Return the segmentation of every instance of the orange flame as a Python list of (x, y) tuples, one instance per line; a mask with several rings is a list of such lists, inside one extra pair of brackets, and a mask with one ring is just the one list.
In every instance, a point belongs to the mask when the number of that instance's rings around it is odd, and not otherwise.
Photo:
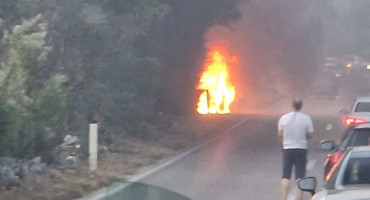
[(228, 66), (229, 68), (228, 56), (219, 50), (214, 50), (210, 52), (208, 57), (207, 68), (202, 74), (199, 82), (198, 89), (203, 91), (200, 96), (198, 101), (197, 108), (198, 113), (203, 114), (221, 114), (230, 113), (230, 107), (231, 103), (235, 100), (235, 88), (229, 80), (229, 75)]

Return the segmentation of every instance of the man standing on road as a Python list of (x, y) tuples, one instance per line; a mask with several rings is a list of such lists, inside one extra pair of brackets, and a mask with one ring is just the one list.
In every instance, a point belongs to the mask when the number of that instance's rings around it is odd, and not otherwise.
[[(278, 139), (280, 147), (283, 153), (283, 174), (281, 184), (282, 200), (287, 200), (288, 193), (289, 189), (289, 182), (291, 177), (293, 165), (295, 169), (295, 178), (297, 179), (305, 177), (306, 170), (307, 148), (307, 139), (310, 139), (314, 130), (313, 127), (311, 118), (309, 116), (302, 113), (300, 111), (303, 105), (302, 100), (293, 100), (293, 107), (296, 111), (285, 114), (281, 117), (278, 123)], [(303, 200), (303, 192), (297, 188), (298, 189), (297, 196), (297, 200)]]

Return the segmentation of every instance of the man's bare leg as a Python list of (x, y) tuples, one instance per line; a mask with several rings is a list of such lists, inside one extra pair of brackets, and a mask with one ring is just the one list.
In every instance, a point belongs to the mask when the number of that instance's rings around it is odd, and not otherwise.
[(297, 200), (303, 200), (303, 191), (298, 188), (298, 185), (297, 187)]
[(289, 181), (291, 180), (287, 179), (282, 179), (281, 184), (282, 200), (287, 200), (288, 196), (289, 188)]

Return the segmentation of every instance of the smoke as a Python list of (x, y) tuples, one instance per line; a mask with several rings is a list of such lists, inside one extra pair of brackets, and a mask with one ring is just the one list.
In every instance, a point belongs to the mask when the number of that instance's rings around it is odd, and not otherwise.
[(275, 96), (300, 97), (307, 95), (310, 86), (317, 69), (320, 64), (322, 59), (323, 35), (321, 13), (321, 4), (319, 0), (307, 1), (285, 0), (256, 0), (247, 2), (241, 2), (239, 6), (239, 10), (241, 14), (241, 19), (227, 26), (216, 25), (210, 28), (205, 36), (206, 40), (206, 48), (216, 44), (223, 43), (232, 55), (236, 55), (239, 59), (239, 64), (231, 69), (235, 81), (237, 82), (236, 87), (238, 99), (238, 105), (242, 107), (253, 107), (263, 100), (267, 101)]

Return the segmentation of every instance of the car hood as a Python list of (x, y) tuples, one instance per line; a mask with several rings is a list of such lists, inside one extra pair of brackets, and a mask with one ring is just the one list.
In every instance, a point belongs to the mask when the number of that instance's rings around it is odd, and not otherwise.
[(355, 188), (344, 189), (338, 190), (332, 190), (328, 191), (326, 200), (369, 200), (370, 198), (370, 185), (368, 186), (363, 186)]
[(156, 186), (138, 182), (117, 182), (114, 183), (106, 189), (106, 199), (113, 200), (191, 200), (191, 199), (178, 193), (171, 191), (167, 189)]

